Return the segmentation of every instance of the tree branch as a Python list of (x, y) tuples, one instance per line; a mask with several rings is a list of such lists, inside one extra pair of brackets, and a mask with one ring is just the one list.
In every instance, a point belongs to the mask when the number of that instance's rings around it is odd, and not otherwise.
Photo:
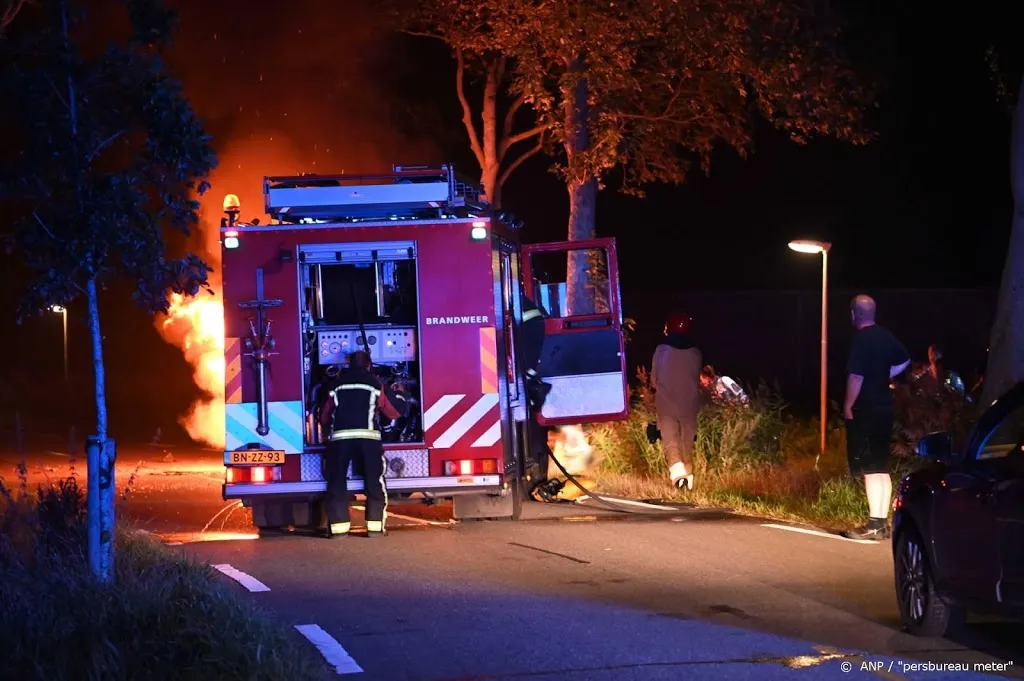
[(507, 166), (500, 176), (496, 186), (502, 187), (514, 171), (526, 160), (542, 151), (543, 147), (543, 136), (537, 143), (537, 144), (519, 156), (511, 163)]
[(117, 132), (100, 142), (91, 154), (87, 158), (87, 164), (91, 164), (92, 162), (101, 151), (126, 132), (122, 130)]
[(456, 84), (458, 98), (463, 111), (463, 122), (468, 134), (471, 148), (481, 168), (485, 168), (485, 159), (473, 118), (472, 111), (465, 93), (464, 85), (465, 61), (462, 49), (456, 49), (456, 59), (457, 63)]
[(69, 108), (68, 102), (61, 91), (57, 87), (48, 74), (44, 74), (47, 81), (54, 93), (61, 102), (65, 107), (65, 108)]
[(525, 104), (525, 98), (521, 96), (512, 102), (505, 116), (503, 130), (503, 139), (507, 138), (512, 134), (512, 130), (515, 115), (520, 108)]
[(60, 244), (60, 241), (47, 226), (35, 211), (32, 211), (32, 215), (35, 220), (39, 225), (46, 233), (49, 237)]
[(546, 126), (540, 125), (518, 134), (504, 137), (502, 141), (499, 153), (499, 160), (503, 159), (507, 151), (514, 145), (518, 143), (532, 138), (542, 134), (545, 130)]
[(444, 39), (441, 35), (433, 33), (427, 32), (418, 31), (410, 30), (402, 30), (401, 32), (411, 36), (418, 37), (423, 37), (432, 39), (437, 40), (444, 41)]
[(14, 0), (0, 15), (0, 31), (6, 28), (12, 22), (15, 17), (21, 10), (27, 2), (27, 0)]

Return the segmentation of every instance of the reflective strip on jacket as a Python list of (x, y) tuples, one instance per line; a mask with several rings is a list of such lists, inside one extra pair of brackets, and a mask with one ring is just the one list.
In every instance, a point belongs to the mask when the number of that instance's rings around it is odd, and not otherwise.
[(370, 372), (351, 370), (343, 374), (341, 382), (329, 391), (321, 416), (321, 424), (331, 427), (327, 439), (331, 441), (358, 439), (380, 440), (381, 436), (377, 422), (378, 412), (391, 419), (401, 416), (388, 390)]

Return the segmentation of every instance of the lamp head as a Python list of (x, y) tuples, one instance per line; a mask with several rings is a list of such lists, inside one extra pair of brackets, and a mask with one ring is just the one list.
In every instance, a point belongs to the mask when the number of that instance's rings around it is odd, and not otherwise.
[(802, 253), (813, 254), (825, 253), (829, 251), (831, 247), (831, 243), (811, 240), (795, 240), (789, 242), (788, 246), (791, 250)]

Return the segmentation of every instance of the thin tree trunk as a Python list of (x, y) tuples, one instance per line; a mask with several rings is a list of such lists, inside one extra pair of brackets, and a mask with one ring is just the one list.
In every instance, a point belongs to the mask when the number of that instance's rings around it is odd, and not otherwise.
[(1011, 185), (1014, 201), (1014, 207), (1009, 244), (1004, 265), (999, 296), (990, 339), (985, 381), (982, 392), (982, 406), (990, 404), (1017, 382), (1024, 380), (1024, 106), (1021, 97), (1024, 93), (1024, 80), (1022, 80), (1012, 126), (1010, 157), (1011, 169)]
[(92, 345), (95, 380), (94, 394), (96, 402), (97, 425), (96, 432), (97, 438), (104, 442), (107, 438), (108, 432), (108, 418), (105, 394), (105, 369), (102, 351), (102, 337), (99, 318), (97, 284), (95, 278), (90, 278), (87, 283), (86, 290), (87, 295), (90, 333)]
[(114, 511), (115, 473), (115, 443), (108, 440), (108, 418), (105, 394), (105, 370), (102, 349), (102, 336), (99, 317), (97, 284), (94, 276), (87, 281), (86, 290), (95, 379), (95, 392), (97, 423), (96, 435), (89, 438), (86, 445), (88, 464), (88, 548), (90, 567), (101, 583), (110, 583), (113, 578), (113, 556), (115, 515)]

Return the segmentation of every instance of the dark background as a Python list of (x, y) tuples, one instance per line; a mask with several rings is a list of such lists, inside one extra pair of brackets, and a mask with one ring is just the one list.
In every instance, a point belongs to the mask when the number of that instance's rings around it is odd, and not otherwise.
[[(867, 291), (879, 300), (880, 320), (902, 337), (917, 360), (931, 341), (943, 348), (952, 366), (969, 375), (983, 359), (1010, 223), (1008, 104), (999, 100), (985, 51), (993, 46), (1013, 62), (1010, 11), (994, 1), (951, 12), (920, 2), (845, 1), (850, 51), (863, 69), (886, 85), (872, 120), (880, 139), (861, 149), (824, 141), (801, 148), (764, 129), (752, 157), (744, 162), (725, 149), (716, 156), (710, 175), (693, 175), (683, 187), (651, 187), (645, 200), (604, 192), (599, 199), (598, 233), (617, 238), (625, 313), (639, 322), (629, 359), (634, 365), (647, 363), (666, 314), (679, 308), (695, 315), (697, 334), (709, 362), (740, 381), (778, 380), (793, 402), (813, 402), (817, 393), (820, 258), (793, 253), (785, 245), (792, 238), (828, 239), (834, 245), (829, 260), (832, 291), (830, 373), (840, 377), (849, 330), (846, 307), (850, 294)], [(453, 89), (454, 66), (445, 47), (388, 32), (368, 2), (178, 0), (183, 22), (168, 60), (215, 139), (221, 160), (203, 211), (216, 221), (225, 192), (241, 196), (245, 218), (261, 213), (260, 179), (267, 173), (384, 171), (393, 163), (419, 164), (452, 161), (467, 174), (476, 174)], [(15, 258), (7, 255), (0, 275), (3, 397), (0, 415), (7, 423), (18, 408), (24, 420), (52, 424), (74, 420), (85, 428), (92, 417), (91, 368), (83, 304), (73, 304), (68, 312), (72, 381), (59, 392), (73, 397), (52, 414), (45, 406), (62, 382), (60, 315), (48, 315), (16, 325), (14, 307), (22, 276)], [(161, 339), (150, 317), (134, 309), (124, 286), (113, 286), (102, 301), (112, 433), (122, 437), (149, 436), (159, 424), (169, 433), (197, 393), (181, 351)], [(565, 190), (542, 157), (524, 165), (505, 188), (505, 206), (526, 221), (525, 241), (562, 240), (569, 208)], [(189, 245), (202, 249), (218, 239), (212, 232)]]

